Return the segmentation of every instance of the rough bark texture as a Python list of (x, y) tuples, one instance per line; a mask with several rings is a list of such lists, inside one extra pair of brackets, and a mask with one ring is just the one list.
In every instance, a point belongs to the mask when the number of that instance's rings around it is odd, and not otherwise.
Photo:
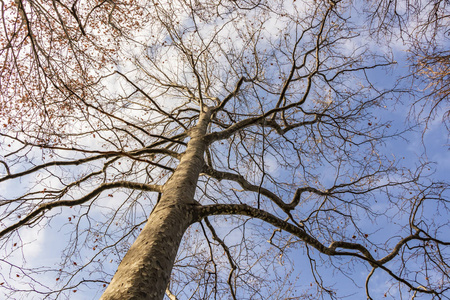
[(164, 186), (161, 199), (151, 214), (146, 225), (125, 256), (111, 282), (100, 299), (105, 300), (119, 299), (124, 300), (163, 299), (165, 290), (169, 281), (172, 268), (182, 237), (186, 229), (196, 220), (193, 207), (199, 205), (194, 199), (195, 190), (198, 178), (203, 166), (203, 156), (205, 149), (204, 137), (210, 116), (209, 110), (201, 116), (197, 125), (190, 133), (191, 138), (177, 168), (172, 176)]

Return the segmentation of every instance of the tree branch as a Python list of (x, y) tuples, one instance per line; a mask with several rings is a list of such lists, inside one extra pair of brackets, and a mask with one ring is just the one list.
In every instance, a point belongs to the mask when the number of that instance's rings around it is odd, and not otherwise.
[[(332, 242), (328, 248), (318, 240), (307, 233), (303, 228), (296, 226), (273, 215), (263, 210), (254, 208), (245, 204), (212, 204), (198, 207), (199, 211), (198, 216), (198, 221), (208, 216), (217, 215), (243, 215), (262, 220), (276, 227), (286, 231), (296, 236), (322, 253), (331, 256), (353, 256), (365, 260), (374, 268), (381, 268), (398, 281), (403, 283), (413, 290), (430, 294), (438, 294), (438, 292), (414, 287), (411, 283), (395, 274), (389, 269), (383, 265), (397, 255), (400, 249), (409, 241), (416, 239), (422, 239), (418, 236), (419, 232), (415, 234), (402, 239), (396, 245), (391, 253), (384, 258), (379, 260), (375, 260), (368, 249), (361, 244), (342, 241)], [(359, 253), (343, 251), (336, 251), (337, 247), (350, 250), (357, 250)]]
[(57, 207), (68, 207), (82, 204), (90, 200), (104, 191), (110, 189), (123, 187), (124, 188), (147, 191), (158, 192), (162, 192), (162, 187), (158, 185), (147, 184), (134, 182), (122, 181), (116, 181), (118, 182), (104, 183), (102, 184), (89, 193), (82, 197), (76, 200), (62, 200), (43, 204), (39, 205), (37, 209), (33, 211), (26, 216), (20, 221), (0, 231), (0, 238), (12, 231), (24, 225), (34, 223), (40, 215), (42, 215), (47, 211)]
[[(33, 173), (42, 169), (53, 166), (63, 166), (78, 165), (100, 159), (104, 159), (116, 156), (121, 157), (127, 157), (134, 160), (136, 159), (139, 160), (137, 156), (143, 154), (166, 154), (178, 159), (182, 156), (177, 152), (166, 149), (151, 149), (145, 148), (134, 151), (129, 152), (117, 151), (108, 151), (104, 152), (96, 151), (86, 151), (89, 153), (102, 153), (99, 155), (93, 156), (76, 160), (66, 161), (54, 161), (42, 164), (21, 172), (13, 174), (10, 173), (9, 169), (4, 161), (0, 161), (6, 167), (8, 175), (0, 178), (0, 182), (16, 178)], [(167, 169), (167, 167), (160, 165), (156, 163), (151, 163), (153, 164)]]

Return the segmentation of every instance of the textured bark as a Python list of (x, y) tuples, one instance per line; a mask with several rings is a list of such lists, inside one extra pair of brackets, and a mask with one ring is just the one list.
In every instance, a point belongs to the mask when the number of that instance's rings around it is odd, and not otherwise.
[(163, 299), (166, 288), (169, 281), (172, 268), (182, 237), (185, 231), (196, 219), (194, 207), (199, 205), (194, 199), (196, 184), (204, 163), (203, 158), (206, 144), (204, 138), (210, 116), (210, 110), (202, 114), (197, 126), (193, 128), (190, 134), (191, 138), (177, 168), (172, 176), (164, 186), (161, 199), (151, 214), (146, 225), (125, 256), (111, 282), (100, 299), (105, 300), (115, 299), (119, 300), (132, 299)]

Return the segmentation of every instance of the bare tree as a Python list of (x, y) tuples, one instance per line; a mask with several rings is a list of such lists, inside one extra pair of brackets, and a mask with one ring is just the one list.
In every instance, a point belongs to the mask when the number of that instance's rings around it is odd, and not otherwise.
[[(375, 292), (370, 280), (376, 273), (388, 277), (383, 292), (398, 299), (425, 296), (437, 299), (449, 298), (448, 197), (448, 184), (432, 178), (432, 165), (420, 160), (414, 165), (391, 154), (385, 144), (404, 136), (407, 129), (392, 125), (388, 113), (397, 89), (376, 87), (369, 79), (370, 72), (390, 69), (393, 59), (364, 45), (359, 23), (352, 23), (349, 3), (328, 1), (293, 2), (235, 1), (28, 1), (2, 2), (1, 79), (1, 204), (2, 291), (12, 297), (66, 298), (78, 289), (105, 290), (101, 299), (206, 299), (297, 299), (338, 298), (348, 296), (347, 288), (333, 285), (346, 278), (370, 297)], [(43, 232), (58, 228), (67, 240), (58, 266), (33, 267), (17, 260), (28, 246), (22, 236), (36, 228)], [(313, 281), (295, 280), (299, 272), (294, 258), (304, 255)], [(108, 262), (121, 262), (113, 275)]]
[[(411, 94), (413, 103), (410, 116), (424, 123), (426, 127), (438, 117), (449, 128), (450, 113), (448, 109), (449, 103), (449, 53), (448, 49), (450, 33), (450, 9), (448, 0), (405, 0), (401, 1), (391, 0), (373, 1), (360, 10), (367, 14), (370, 21), (370, 32), (379, 40), (389, 43), (400, 40), (405, 46), (408, 52), (410, 73), (405, 79), (411, 79), (410, 84), (416, 87), (415, 93)], [(356, 6), (361, 5), (360, 1), (353, 1)]]

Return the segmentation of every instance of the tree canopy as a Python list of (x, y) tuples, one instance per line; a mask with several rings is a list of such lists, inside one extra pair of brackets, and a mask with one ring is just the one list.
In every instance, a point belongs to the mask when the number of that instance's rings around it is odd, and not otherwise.
[(69, 0), (1, 1), (0, 70), (0, 294), (10, 298), (49, 299), (126, 299), (337, 299), (341, 298), (450, 299), (449, 185), (439, 168), (446, 162), (429, 160), (425, 154), (432, 147), (441, 147), (444, 154), (448, 129), (436, 145), (427, 145), (424, 135), (449, 123), (448, 1), (353, 1), (313, 0), (309, 1), (217, 0), (209, 1)]

